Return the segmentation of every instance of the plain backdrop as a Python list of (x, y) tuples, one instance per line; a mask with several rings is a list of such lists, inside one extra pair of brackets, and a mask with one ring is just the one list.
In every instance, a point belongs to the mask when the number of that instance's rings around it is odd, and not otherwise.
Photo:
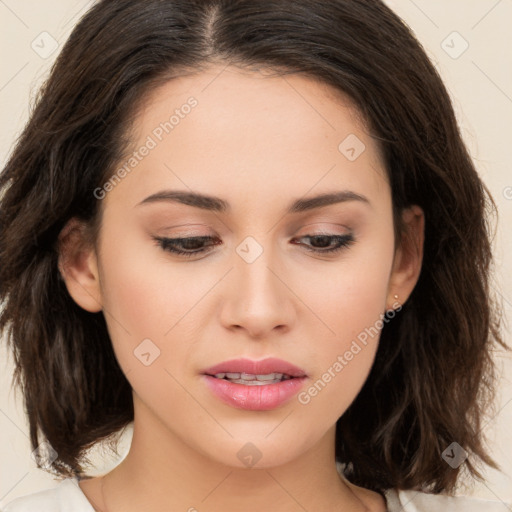
[[(511, 170), (512, 100), (512, 42), (510, 24), (512, 17), (512, 1), (505, 0), (388, 0), (389, 4), (414, 31), (443, 78), (450, 92), (464, 138), (481, 175), (494, 197), (499, 210), (499, 224), (494, 243), (495, 247), (496, 269), (494, 287), (504, 307), (505, 339), (511, 344), (509, 326), (512, 315), (512, 229), (512, 174)], [(63, 0), (0, 0), (0, 50), (1, 54), (0, 81), (0, 163), (3, 167), (15, 141), (28, 117), (29, 109), (37, 90), (74, 25), (94, 2)], [(2, 342), (0, 353), (0, 507), (16, 497), (57, 485), (58, 479), (36, 467), (29, 444), (27, 423), (21, 398), (11, 387), (12, 362)], [(462, 489), (466, 493), (485, 498), (512, 500), (512, 437), (509, 430), (512, 420), (512, 355), (499, 350), (495, 355), (503, 375), (499, 391), (498, 413), (485, 424), (491, 453), (502, 467), (504, 472), (486, 471), (486, 483), (476, 483), (472, 489)], [(118, 460), (106, 457), (98, 448), (90, 455), (97, 466), (90, 474), (102, 473), (117, 464)], [(130, 440), (129, 428), (122, 439), (121, 453), (126, 453)]]

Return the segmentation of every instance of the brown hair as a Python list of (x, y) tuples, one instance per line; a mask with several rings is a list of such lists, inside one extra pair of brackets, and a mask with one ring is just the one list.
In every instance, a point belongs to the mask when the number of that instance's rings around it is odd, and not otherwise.
[(492, 402), (496, 374), (490, 351), (496, 343), (506, 346), (500, 337), (497, 306), (493, 303), (489, 277), (491, 254), (487, 214), (495, 212), (494, 203), (476, 171), (460, 135), (449, 96), (439, 76), (409, 28), (379, 0), (335, 0), (327, 2), (307, 0), (118, 0), (98, 2), (82, 19), (71, 34), (41, 92), (31, 117), (0, 177), (0, 297), (4, 305), (0, 321), (14, 355), (16, 384), (22, 387), (29, 421), (32, 447), (37, 448), (41, 434), (59, 454), (51, 468), (64, 477), (81, 473), (86, 450), (100, 440), (111, 439), (134, 418), (131, 389), (115, 358), (102, 313), (87, 313), (72, 300), (58, 271), (58, 234), (72, 216), (99, 226), (100, 203), (93, 193), (113, 172), (127, 144), (126, 134), (138, 103), (150, 88), (184, 71), (199, 71), (211, 62), (305, 74), (340, 90), (353, 100), (382, 151), (391, 186), (396, 233), (402, 209), (414, 203), (422, 207), (426, 216), (424, 257), (421, 276), (407, 303), (383, 329), (375, 362), (364, 387), (336, 426), (336, 455), (350, 481), (373, 490), (420, 488), (436, 492), (453, 490), (460, 468), (452, 469), (440, 456), (454, 440), (473, 456), (464, 464), (473, 476), (482, 478), (473, 460), (497, 467), (485, 450), (481, 431), (484, 414)]

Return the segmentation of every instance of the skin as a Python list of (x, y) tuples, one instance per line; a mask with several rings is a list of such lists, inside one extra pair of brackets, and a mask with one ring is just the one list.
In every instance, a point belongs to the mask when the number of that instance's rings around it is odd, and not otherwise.
[[(98, 511), (239, 511), (385, 510), (384, 500), (377, 493), (354, 486), (339, 476), (334, 463), (335, 424), (362, 388), (373, 362), (378, 342), (377, 335), (306, 405), (296, 398), (271, 411), (245, 411), (225, 405), (207, 389), (199, 372), (230, 358), (282, 358), (307, 371), (308, 380), (303, 389), (308, 389), (348, 350), (358, 334), (375, 324), (386, 310), (404, 303), (417, 282), (421, 266), (424, 222), (422, 209), (415, 206), (403, 212), (408, 234), (395, 248), (390, 188), (377, 145), (358, 118), (357, 111), (341, 93), (310, 78), (294, 74), (281, 77), (216, 65), (207, 70), (170, 81), (148, 95), (131, 128), (132, 151), (141, 147), (155, 128), (193, 95), (199, 102), (102, 201), (102, 226), (95, 247), (81, 245), (83, 226), (73, 219), (61, 234), (61, 270), (72, 298), (87, 311), (104, 311), (117, 360), (133, 389), (135, 417), (132, 443), (128, 456), (105, 477), (80, 481), (80, 488)], [(167, 189), (198, 192), (221, 197), (231, 205), (225, 214), (168, 201), (138, 204), (152, 194)], [(151, 236), (213, 236), (220, 244), (191, 259), (174, 255), (158, 246)], [(352, 200), (304, 212), (285, 214), (291, 200), (346, 189), (366, 197), (369, 203)], [(316, 241), (303, 237), (323, 233), (354, 236), (356, 242), (329, 256), (310, 252)], [(141, 341), (149, 338), (161, 353), (148, 367), (133, 355)], [(351, 133), (365, 144), (365, 150), (352, 162), (337, 147)], [(250, 264), (235, 251), (246, 237), (253, 237), (264, 252)], [(236, 454), (251, 442), (262, 457), (250, 468)]]

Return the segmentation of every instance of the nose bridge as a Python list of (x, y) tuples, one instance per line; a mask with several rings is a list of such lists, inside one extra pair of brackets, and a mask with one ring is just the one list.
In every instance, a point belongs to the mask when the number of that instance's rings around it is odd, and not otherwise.
[(259, 242), (255, 237), (249, 236), (240, 243), (236, 249), (237, 254), (232, 275), (234, 282), (224, 307), (223, 321), (227, 326), (237, 325), (246, 328), (252, 335), (263, 334), (277, 326), (288, 324), (291, 320), (291, 304), (287, 295), (287, 288), (283, 283), (284, 277), (280, 275), (280, 266), (276, 252), (270, 246), (270, 237), (265, 237), (265, 245)]
[(260, 243), (254, 236), (247, 236), (239, 245), (236, 250), (239, 257), (235, 265), (235, 275), (238, 283), (237, 287), (242, 295), (249, 294), (252, 301), (262, 300), (267, 303), (277, 299), (276, 295), (281, 293), (279, 281), (275, 275), (275, 268), (279, 268), (279, 264), (276, 260), (276, 252), (271, 246), (270, 239), (267, 235), (263, 241), (263, 236), (259, 236)]

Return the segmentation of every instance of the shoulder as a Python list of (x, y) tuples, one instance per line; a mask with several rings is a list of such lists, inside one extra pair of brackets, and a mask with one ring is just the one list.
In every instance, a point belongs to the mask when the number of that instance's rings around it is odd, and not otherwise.
[(451, 496), (439, 494), (436, 495), (412, 490), (403, 490), (398, 492), (394, 489), (390, 489), (385, 493), (389, 512), (429, 512), (433, 510), (441, 510), (445, 512), (502, 512), (512, 505), (512, 502), (505, 502), (497, 500), (489, 500), (476, 498), (465, 496)]
[(71, 512), (94, 512), (94, 509), (85, 496), (78, 485), (78, 479), (66, 479), (61, 481), (53, 488), (37, 492), (14, 499), (5, 506), (1, 508), (1, 512)]

